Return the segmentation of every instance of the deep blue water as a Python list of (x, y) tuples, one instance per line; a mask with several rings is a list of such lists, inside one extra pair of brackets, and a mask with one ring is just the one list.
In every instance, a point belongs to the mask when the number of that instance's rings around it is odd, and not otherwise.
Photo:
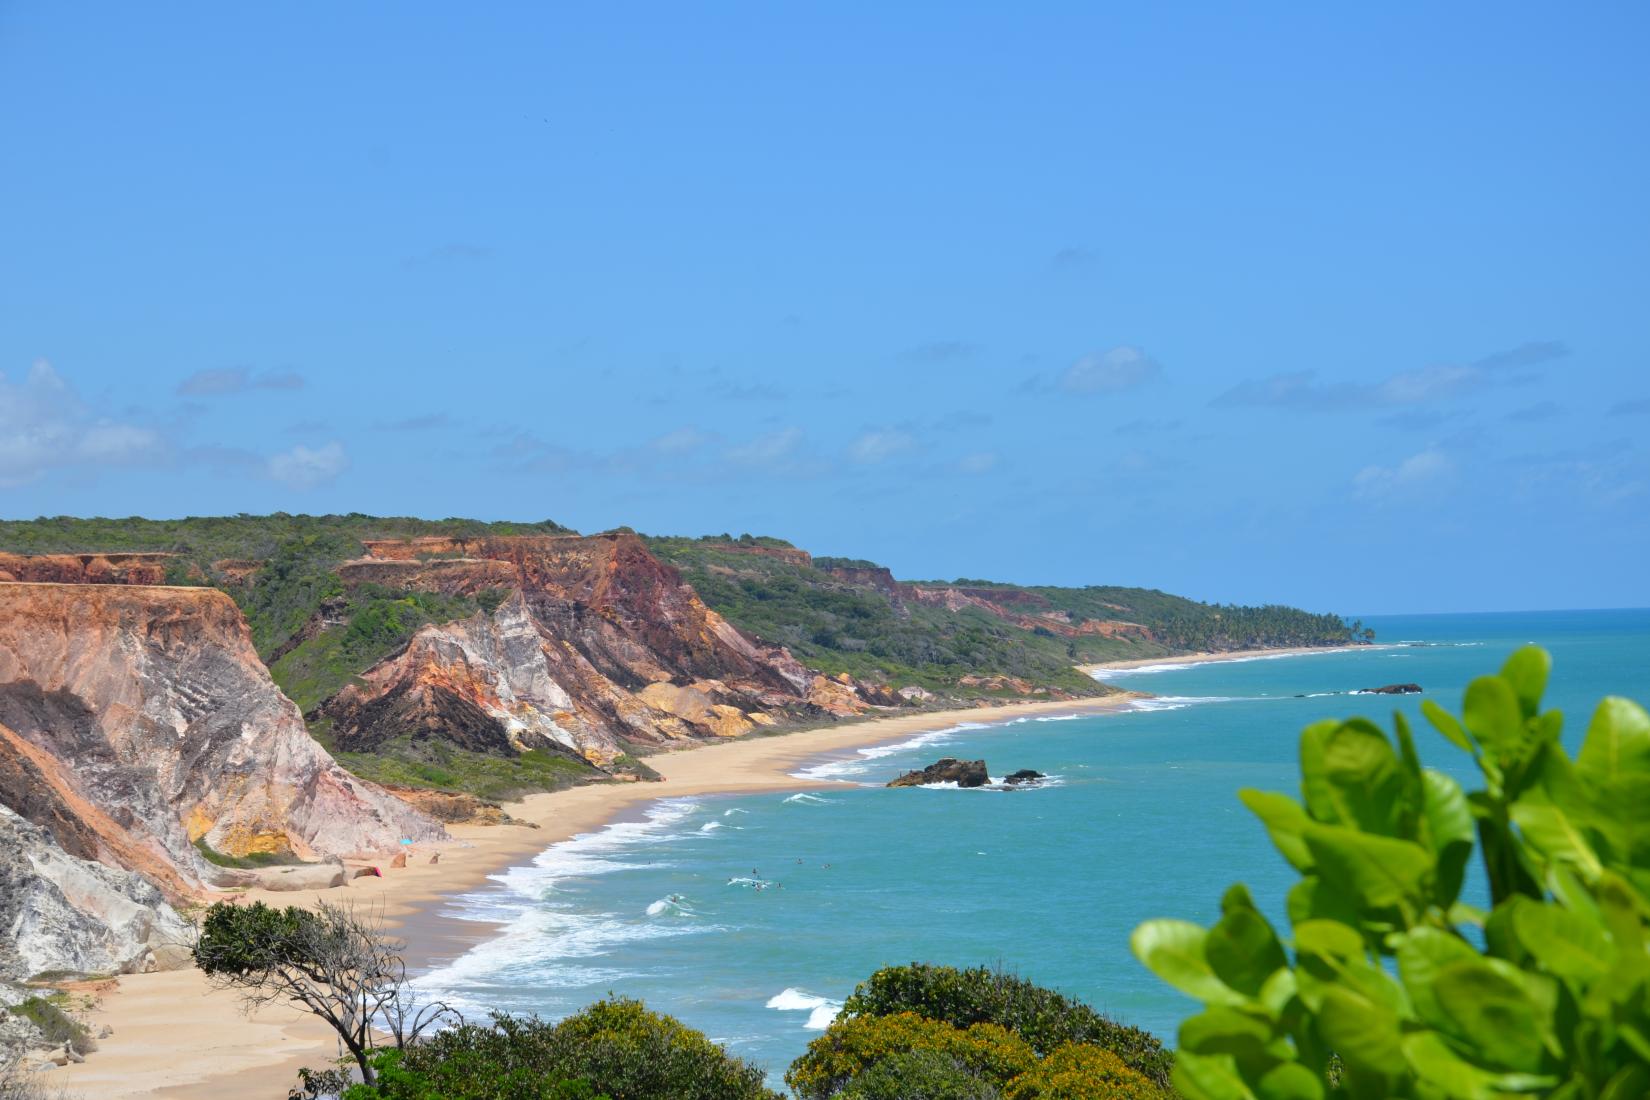
[[(1145, 670), (1102, 678), (1159, 696), (1133, 712), (966, 727), (813, 769), (842, 783), (824, 792), (661, 800), (645, 816), (562, 844), (449, 907), (451, 915), (505, 922), (503, 933), (422, 981), (472, 1007), (562, 1016), (611, 991), (638, 996), (780, 1074), (858, 981), (882, 965), (920, 960), (966, 965), (999, 963), (1171, 1039), (1191, 1004), (1156, 981), (1131, 957), (1127, 938), (1137, 922), (1159, 915), (1211, 922), (1227, 884), (1244, 881), (1274, 914), (1293, 876), (1235, 794), (1245, 786), (1297, 792), (1297, 732), (1312, 720), (1359, 713), (1387, 722), (1394, 707), (1412, 717), (1424, 761), (1471, 781), (1472, 764), (1423, 723), (1417, 698), (1326, 694), (1410, 680), (1453, 711), (1469, 679), (1494, 670), (1518, 644), (1537, 641), (1555, 656), (1548, 704), (1565, 710), (1572, 747), (1598, 698), (1611, 692), (1650, 701), (1650, 611), (1603, 611), (1376, 618), (1378, 646), (1357, 651)], [(1037, 790), (883, 789), (888, 777), (941, 756), (985, 757), (994, 776), (1028, 766), (1057, 778)]]

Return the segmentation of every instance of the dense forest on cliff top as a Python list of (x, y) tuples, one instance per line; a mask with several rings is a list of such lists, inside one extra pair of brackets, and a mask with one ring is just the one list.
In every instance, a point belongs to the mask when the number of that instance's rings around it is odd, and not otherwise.
[(899, 582), (884, 568), (865, 560), (792, 555), (790, 544), (769, 538), (710, 536), (702, 538), (651, 538), (648, 543), (657, 555), (676, 566), (710, 606), (759, 640), (788, 647), (799, 659), (826, 672), (915, 683), (943, 693), (965, 677), (1011, 677), (1082, 693), (1094, 684), (1073, 666), (1176, 653), (1261, 647), (1345, 644), (1352, 632), (1342, 618), (1280, 606), (1211, 605), (1149, 589), (1108, 586), (1073, 588), (1016, 585), (978, 580)]

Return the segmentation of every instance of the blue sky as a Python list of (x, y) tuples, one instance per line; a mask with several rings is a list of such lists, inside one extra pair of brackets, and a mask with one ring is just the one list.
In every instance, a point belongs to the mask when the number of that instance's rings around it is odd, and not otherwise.
[(1145, 585), (1217, 600), (1289, 602), (1347, 613), (1650, 604), (1650, 142), (1649, 10), (1642, 5), (486, 5), (72, 6), (0, 4), (0, 514), (205, 514), (282, 510), (556, 519), (585, 530), (779, 533), (814, 551), (879, 559), (904, 576)]

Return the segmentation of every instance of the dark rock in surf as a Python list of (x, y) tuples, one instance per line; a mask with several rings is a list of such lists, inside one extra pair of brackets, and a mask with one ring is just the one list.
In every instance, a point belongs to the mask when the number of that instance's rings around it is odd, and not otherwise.
[(1417, 683), (1400, 683), (1371, 688), (1360, 689), (1356, 694), (1373, 694), (1394, 695), (1419, 694), (1423, 692), (1423, 688)]
[(923, 769), (907, 773), (889, 782), (887, 787), (911, 787), (950, 782), (956, 783), (959, 788), (972, 788), (984, 786), (990, 781), (984, 760), (962, 761), (952, 758), (944, 758)]
[(1044, 774), (1031, 769), (1022, 769), (1008, 775), (1003, 779), (1006, 785), (1034, 784), (1047, 777)]

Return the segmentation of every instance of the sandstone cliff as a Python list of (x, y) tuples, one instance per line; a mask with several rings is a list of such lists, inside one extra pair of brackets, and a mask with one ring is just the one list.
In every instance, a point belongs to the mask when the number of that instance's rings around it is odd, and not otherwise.
[(56, 971), (90, 974), (135, 972), (177, 965), (190, 942), (191, 928), (143, 876), (70, 855), (55, 843), (50, 833), (0, 805), (0, 981), (19, 981)]
[(433, 839), (443, 834), (439, 825), (376, 787), (347, 774), (311, 739), (295, 706), (278, 691), (256, 654), (238, 608), (226, 595), (213, 589), (16, 583), (0, 585), (0, 801), (47, 829), (67, 854), (141, 871), (169, 891), (222, 876), (196, 850), (197, 841), (223, 854), (286, 853), (308, 858), (383, 851), (404, 838)]
[(0, 582), (15, 581), (54, 583), (164, 585), (168, 566), (176, 559), (173, 554), (159, 552), (25, 555), (0, 553)]
[(395, 737), (441, 738), (473, 750), (505, 754), (538, 748), (570, 753), (600, 767), (610, 766), (628, 742), (652, 743), (739, 735), (780, 720), (859, 713), (870, 705), (860, 685), (821, 678), (779, 649), (760, 647), (708, 608), (672, 567), (659, 561), (635, 535), (549, 536), (420, 539), (367, 543), (368, 556), (339, 567), (345, 586), (368, 584), (468, 595), (494, 588), (513, 594), (493, 612), (421, 629), (409, 644), (321, 706), (320, 714), (332, 719), (339, 747), (364, 752)]

